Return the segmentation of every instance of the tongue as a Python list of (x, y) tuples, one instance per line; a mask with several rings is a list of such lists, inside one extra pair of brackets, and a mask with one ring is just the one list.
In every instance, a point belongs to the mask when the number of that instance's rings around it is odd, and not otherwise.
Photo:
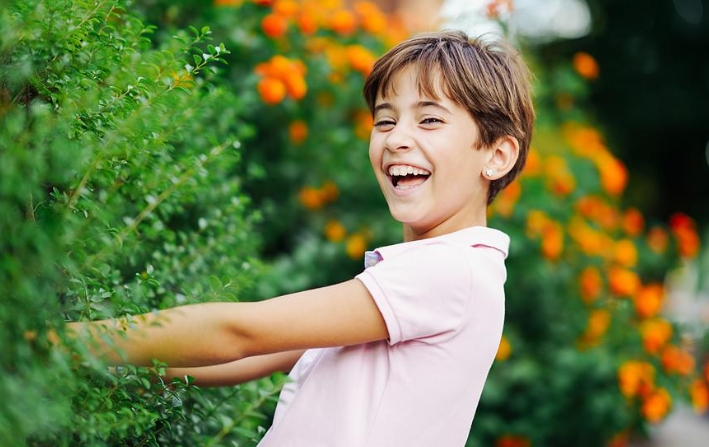
[(428, 176), (418, 175), (407, 175), (399, 178), (396, 185), (397, 188), (406, 189), (415, 187), (425, 182)]

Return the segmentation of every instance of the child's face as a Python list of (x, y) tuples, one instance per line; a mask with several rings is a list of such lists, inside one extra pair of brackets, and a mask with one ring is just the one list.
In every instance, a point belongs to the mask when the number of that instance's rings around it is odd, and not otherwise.
[(482, 175), (490, 153), (488, 148), (477, 149), (479, 132), (477, 124), (465, 109), (438, 90), (438, 99), (423, 96), (419, 91), (414, 66), (409, 66), (394, 76), (387, 97), (377, 96), (374, 114), (374, 127), (371, 135), (369, 154), (373, 169), (393, 217), (404, 224), (405, 239), (410, 240), (436, 236), (472, 226), (486, 224), (486, 203), (488, 182)]

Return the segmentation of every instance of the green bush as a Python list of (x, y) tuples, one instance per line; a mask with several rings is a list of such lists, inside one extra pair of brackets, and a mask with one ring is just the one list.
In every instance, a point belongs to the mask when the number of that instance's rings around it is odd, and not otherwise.
[(237, 389), (197, 392), (185, 384), (162, 384), (149, 369), (126, 368), (113, 373), (84, 354), (84, 348), (75, 345), (69, 354), (49, 349), (48, 328), (63, 328), (63, 320), (96, 319), (143, 312), (193, 301), (250, 299), (260, 270), (256, 225), (260, 222), (237, 175), (242, 141), (254, 131), (241, 117), (249, 103), (236, 91), (219, 87), (214, 81), (227, 49), (209, 43), (209, 29), (183, 31), (156, 47), (150, 38), (155, 28), (145, 25), (119, 1), (14, 1), (0, 10), (0, 61), (0, 230), (0, 285), (1, 393), (7, 403), (0, 411), (0, 445), (205, 445), (204, 439), (246, 442), (258, 438), (258, 426), (265, 425), (281, 380), (277, 378)]

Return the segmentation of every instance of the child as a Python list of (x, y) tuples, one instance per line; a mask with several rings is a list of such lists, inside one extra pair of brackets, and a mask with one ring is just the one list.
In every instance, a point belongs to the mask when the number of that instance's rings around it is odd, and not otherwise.
[[(283, 389), (273, 424), (258, 446), (328, 447), (463, 446), (500, 340), (503, 325), (505, 266), (509, 237), (502, 232), (486, 227), (486, 205), (522, 170), (530, 142), (534, 117), (526, 68), (514, 51), (498, 44), (470, 41), (462, 32), (442, 32), (418, 35), (398, 45), (378, 60), (364, 87), (364, 95), (374, 119), (369, 151), (372, 168), (394, 218), (403, 224), (403, 243), (380, 248), (366, 255), (367, 268), (353, 279), (342, 283), (254, 303), (201, 303), (143, 315), (128, 322), (108, 321), (69, 324), (72, 332), (93, 334), (97, 352), (113, 364), (151, 365), (153, 359), (168, 363), (170, 376), (192, 375), (200, 386), (236, 384), (278, 371), (289, 371), (292, 381)], [(116, 328), (122, 324), (126, 334)]]

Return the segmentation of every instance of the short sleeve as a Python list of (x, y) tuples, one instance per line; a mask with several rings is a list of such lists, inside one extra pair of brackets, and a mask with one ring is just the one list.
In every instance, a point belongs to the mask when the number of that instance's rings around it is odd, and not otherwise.
[(403, 253), (399, 253), (390, 260), (386, 257), (374, 266), (368, 268), (356, 277), (367, 287), (386, 323), (389, 335), (389, 343), (393, 345), (405, 341), (430, 337), (454, 331), (460, 327), (467, 311), (471, 299), (472, 275), (470, 264), (464, 252), (465, 248), (448, 244), (434, 244), (416, 247)]

